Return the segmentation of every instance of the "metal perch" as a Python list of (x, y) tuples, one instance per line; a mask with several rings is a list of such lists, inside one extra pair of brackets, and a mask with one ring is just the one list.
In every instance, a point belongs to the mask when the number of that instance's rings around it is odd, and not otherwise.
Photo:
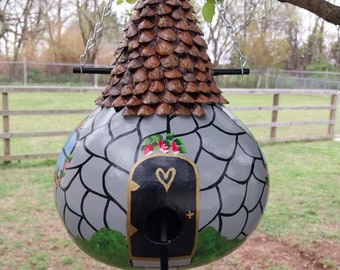
[[(73, 69), (73, 73), (95, 74), (110, 74), (110, 73), (112, 69), (111, 67), (106, 68), (100, 67), (102, 68), (94, 67), (81, 67), (83, 68), (78, 67), (74, 67)], [(248, 69), (213, 69), (214, 73), (214, 76), (223, 75), (246, 75), (250, 74), (250, 70)]]

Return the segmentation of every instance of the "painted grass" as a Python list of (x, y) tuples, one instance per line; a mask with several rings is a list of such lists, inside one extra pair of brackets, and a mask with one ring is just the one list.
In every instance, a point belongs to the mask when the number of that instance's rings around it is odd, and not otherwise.
[[(300, 243), (307, 245), (313, 242), (319, 242), (329, 239), (340, 243), (340, 217), (339, 213), (340, 205), (339, 187), (340, 183), (340, 143), (332, 141), (320, 141), (318, 142), (279, 144), (262, 146), (268, 161), (271, 187), (268, 205), (258, 230), (274, 237), (278, 237), (291, 244)], [(52, 178), (55, 160), (25, 160), (20, 163), (13, 163), (9, 165), (0, 165), (0, 269), (91, 269), (112, 269), (92, 260), (79, 250), (69, 238), (61, 223), (54, 205), (52, 190)], [(271, 269), (282, 269), (273, 260)], [(242, 261), (237, 261), (233, 258), (233, 264), (242, 265)], [(329, 269), (338, 269), (334, 266)]]
[[(15, 110), (75, 109), (95, 109), (94, 101), (98, 94), (94, 93), (12, 93), (9, 95), (10, 105), (10, 109)], [(75, 115), (58, 115), (38, 116), (34, 115), (14, 116), (10, 118), (10, 132), (56, 131), (72, 131), (86, 115), (80, 114)], [(62, 147), (68, 136), (53, 137), (19, 138), (11, 140), (11, 154), (49, 153), (54, 152), (58, 152)], [(320, 135), (326, 135), (328, 129), (327, 125), (309, 125), (300, 127), (294, 126), (282, 127), (278, 127), (277, 132), (277, 138), (288, 138), (301, 136), (310, 137)], [(272, 95), (251, 94), (247, 95), (225, 94), (230, 103), (227, 107), (236, 106), (268, 106), (272, 105)], [(298, 121), (329, 120), (329, 112), (325, 110), (317, 110), (313, 111), (279, 111), (279, 121)], [(310, 96), (288, 95), (280, 95), (280, 105), (330, 105), (330, 98), (325, 96)], [(271, 112), (267, 111), (244, 111), (232, 110), (244, 123), (254, 123), (269, 122), (271, 118)], [(262, 128), (255, 127), (250, 129), (258, 140), (264, 140), (269, 138), (270, 130), (268, 127)], [(340, 117), (337, 117), (336, 134), (340, 134)], [(0, 118), (0, 131), (3, 132), (2, 118)], [(0, 153), (3, 153), (3, 144), (1, 141), (0, 146)]]

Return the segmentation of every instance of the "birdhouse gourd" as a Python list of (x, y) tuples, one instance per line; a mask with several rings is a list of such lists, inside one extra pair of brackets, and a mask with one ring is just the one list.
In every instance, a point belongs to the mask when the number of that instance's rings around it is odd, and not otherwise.
[(97, 107), (73, 131), (60, 154), (55, 170), (54, 185), (55, 202), (62, 221), (70, 236), (81, 249), (97, 260), (122, 269), (149, 268), (160, 269), (165, 263), (171, 268), (190, 268), (210, 263), (230, 253), (243, 243), (254, 230), (262, 217), (267, 200), (269, 186), (266, 161), (258, 144), (246, 126), (231, 113), (223, 104), (228, 103), (214, 81), (212, 64), (206, 52), (207, 48), (190, 3), (185, 0), (138, 0), (130, 20), (124, 28), (124, 37), (114, 54), (114, 59), (108, 84), (96, 100)]

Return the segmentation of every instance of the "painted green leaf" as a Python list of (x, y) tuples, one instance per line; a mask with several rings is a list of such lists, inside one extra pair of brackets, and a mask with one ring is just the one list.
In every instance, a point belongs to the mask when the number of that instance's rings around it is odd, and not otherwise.
[(153, 139), (151, 137), (147, 137), (147, 139), (146, 137), (144, 141), (145, 145), (148, 145), (152, 143)]
[(176, 144), (180, 146), (180, 145), (184, 145), (184, 143), (183, 139), (179, 138), (176, 138), (174, 141)]
[(174, 137), (174, 133), (167, 133), (166, 135), (166, 139), (171, 140), (172, 141)]
[(214, 1), (208, 0), (204, 5), (202, 8), (202, 14), (204, 19), (207, 23), (211, 23), (214, 15), (215, 13), (215, 5)]
[(181, 145), (180, 147), (179, 145), (180, 153), (188, 153), (185, 147), (186, 146)]
[(172, 139), (165, 139), (164, 141), (165, 145), (168, 145), (166, 146), (171, 147)]
[(159, 141), (163, 139), (162, 135), (156, 134), (158, 135), (154, 135), (153, 134), (152, 139), (158, 144)]

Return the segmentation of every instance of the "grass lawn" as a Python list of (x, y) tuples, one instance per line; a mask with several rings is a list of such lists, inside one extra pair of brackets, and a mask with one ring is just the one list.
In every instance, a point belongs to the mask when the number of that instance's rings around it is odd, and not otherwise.
[[(318, 141), (318, 142), (278, 144), (262, 146), (268, 161), (271, 185), (269, 200), (265, 214), (259, 226), (258, 231), (271, 237), (280, 239), (290, 245), (302, 245), (306, 246), (327, 241), (332, 241), (340, 245), (340, 198), (339, 194), (340, 180), (340, 143), (333, 141)], [(14, 162), (8, 165), (0, 165), (0, 269), (94, 269), (112, 269), (93, 260), (79, 250), (67, 235), (57, 214), (52, 193), (52, 180), (55, 160), (25, 160), (20, 163)], [(340, 269), (340, 265), (325, 254), (325, 259), (328, 263), (328, 269)], [(266, 261), (271, 266), (265, 269), (296, 269), (286, 268), (274, 261)], [(229, 263), (236, 265), (242, 265), (247, 258), (239, 259), (231, 256)], [(206, 267), (201, 269), (230, 269), (225, 265), (221, 268)]]

